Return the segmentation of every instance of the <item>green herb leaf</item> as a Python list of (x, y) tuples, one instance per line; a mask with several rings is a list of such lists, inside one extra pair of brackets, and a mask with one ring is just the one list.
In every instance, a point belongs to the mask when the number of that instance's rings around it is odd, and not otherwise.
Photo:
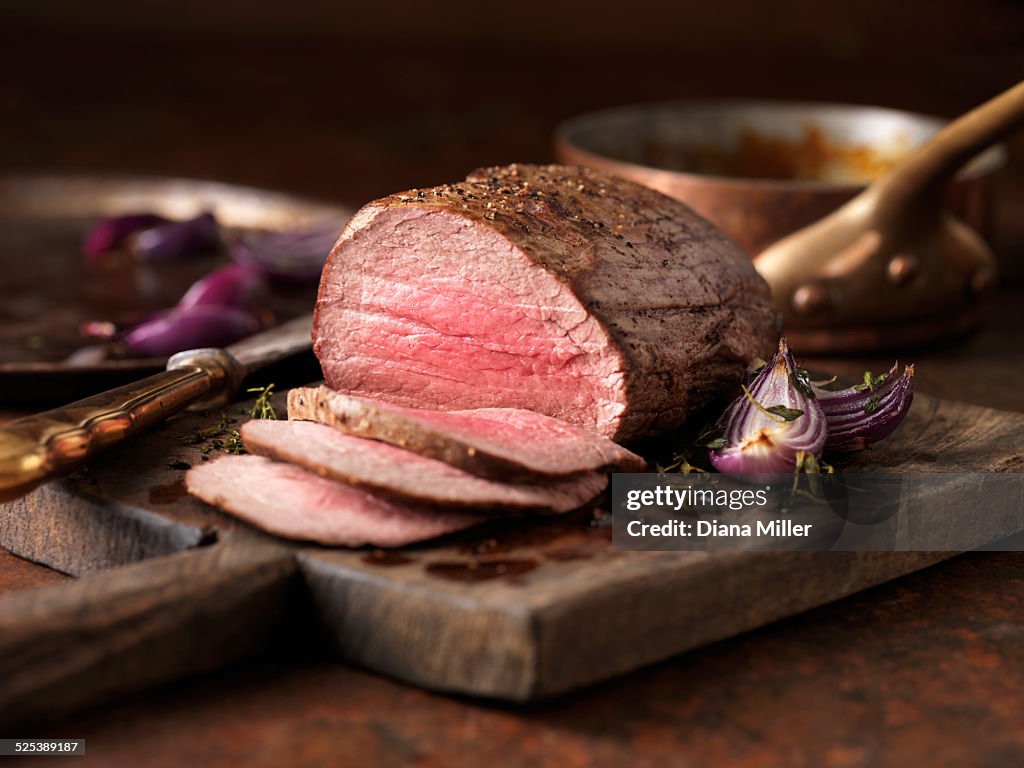
[(872, 392), (887, 379), (887, 374), (881, 374), (877, 377), (873, 377), (870, 371), (865, 371), (863, 378), (863, 383), (857, 385), (853, 388), (858, 391), (863, 391), (867, 390)]
[(664, 475), (670, 472), (678, 472), (683, 474), (698, 473), (705, 473), (707, 470), (691, 465), (685, 454), (677, 454), (672, 457), (672, 463), (666, 465), (656, 464), (656, 470), (660, 475)]
[(880, 403), (878, 399), (877, 395), (872, 395), (869, 401), (865, 406), (864, 413), (869, 415), (873, 413), (880, 407)]
[[(192, 432), (182, 436), (181, 442), (186, 445), (199, 446), (199, 450), (204, 459), (214, 451), (223, 451), (233, 454), (242, 454), (246, 452), (238, 431), (230, 426), (235, 423), (235, 419), (228, 417), (225, 413), (221, 413), (219, 421), (212, 426)], [(188, 468), (187, 463), (181, 462), (181, 467), (170, 466), (172, 468)]]
[(814, 399), (815, 394), (811, 384), (810, 376), (807, 370), (802, 368), (795, 368), (790, 376), (790, 381), (793, 387), (799, 392), (805, 396)]
[[(794, 409), (789, 409), (781, 405), (774, 406), (767, 408), (756, 400), (745, 385), (740, 385), (748, 401), (759, 411), (767, 416), (774, 421), (781, 424), (794, 419), (803, 413)], [(795, 415), (788, 415), (778, 412), (779, 409)]]
[(684, 458), (680, 461), (678, 471), (683, 474), (698, 473), (705, 473), (705, 470), (692, 465)]
[(712, 423), (704, 428), (692, 444), (696, 447), (717, 448), (725, 447), (724, 426), (717, 423)]
[(720, 437), (707, 441), (703, 446), (713, 450), (720, 450), (726, 448), (728, 445), (728, 440), (724, 437)]
[(246, 389), (248, 393), (256, 393), (257, 396), (249, 414), (252, 419), (268, 419), (273, 420), (277, 419), (277, 414), (270, 401), (275, 387), (274, 383), (270, 383), (266, 387)]
[(237, 430), (231, 430), (229, 438), (225, 441), (221, 447), (227, 454), (240, 455), (247, 453), (239, 433)]
[(222, 413), (218, 422), (212, 426), (183, 435), (180, 439), (183, 445), (198, 445), (224, 434), (235, 420), (227, 417), (226, 414)]
[(803, 454), (798, 471), (802, 471), (806, 473), (813, 474), (820, 473), (821, 470), (817, 459), (811, 452), (800, 452)]
[(799, 409), (794, 409), (780, 404), (766, 409), (767, 412), (781, 417), (787, 421), (793, 421), (803, 415), (803, 411)]

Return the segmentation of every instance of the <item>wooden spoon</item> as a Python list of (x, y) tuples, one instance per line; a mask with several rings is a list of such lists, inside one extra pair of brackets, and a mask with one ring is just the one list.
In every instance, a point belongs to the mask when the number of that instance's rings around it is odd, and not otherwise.
[(1024, 86), (1024, 81), (951, 123), (853, 200), (822, 220), (773, 244), (755, 259), (756, 267), (769, 283), (785, 321), (786, 333), (803, 341), (799, 346), (804, 352), (849, 351), (912, 343), (944, 331), (961, 330), (980, 296), (994, 281), (997, 266), (989, 248), (975, 232), (950, 214), (944, 204), (946, 188), (958, 170), (975, 155), (1024, 123)]

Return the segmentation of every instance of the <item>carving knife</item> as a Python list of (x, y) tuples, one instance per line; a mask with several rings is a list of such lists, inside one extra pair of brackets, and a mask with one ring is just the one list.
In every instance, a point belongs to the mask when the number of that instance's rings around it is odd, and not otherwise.
[(231, 400), (248, 374), (311, 348), (312, 315), (306, 315), (245, 339), (224, 349), (208, 348), (185, 351), (170, 357), (165, 371), (131, 384), (83, 399), (62, 407), (20, 419), (0, 427), (0, 501), (17, 498), (47, 479), (74, 469), (104, 449), (120, 442), (190, 406), (211, 406), (225, 404)]

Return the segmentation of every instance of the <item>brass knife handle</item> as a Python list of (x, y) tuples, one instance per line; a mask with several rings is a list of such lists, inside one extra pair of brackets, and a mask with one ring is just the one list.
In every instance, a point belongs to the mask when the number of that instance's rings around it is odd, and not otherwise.
[(197, 402), (232, 394), (240, 376), (237, 364), (222, 350), (192, 350), (172, 357), (167, 370), (139, 381), (78, 401), (66, 406), (14, 421), (0, 428), (0, 501), (15, 498), (27, 492), (42, 481), (74, 468), (104, 449), (119, 442)]

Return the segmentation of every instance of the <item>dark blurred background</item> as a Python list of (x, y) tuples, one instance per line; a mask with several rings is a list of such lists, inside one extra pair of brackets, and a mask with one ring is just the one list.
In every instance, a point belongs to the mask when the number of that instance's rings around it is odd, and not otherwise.
[[(933, 0), (929, 2), (781, 0), (772, 3), (743, 0), (660, 2), (635, 0), (608, 5), (590, 1), (489, 3), (476, 0), (347, 3), (309, 0), (269, 3), (180, 0), (39, 0), (20, 2), (0, 2), (0, 55), (2, 59), (0, 168), (122, 169), (221, 179), (356, 202), (403, 188), (451, 180), (480, 165), (551, 158), (550, 131), (562, 118), (593, 108), (646, 100), (694, 97), (787, 97), (877, 104), (953, 116), (1024, 77), (1024, 5), (1006, 0)], [(1015, 164), (1022, 153), (1014, 140)]]

